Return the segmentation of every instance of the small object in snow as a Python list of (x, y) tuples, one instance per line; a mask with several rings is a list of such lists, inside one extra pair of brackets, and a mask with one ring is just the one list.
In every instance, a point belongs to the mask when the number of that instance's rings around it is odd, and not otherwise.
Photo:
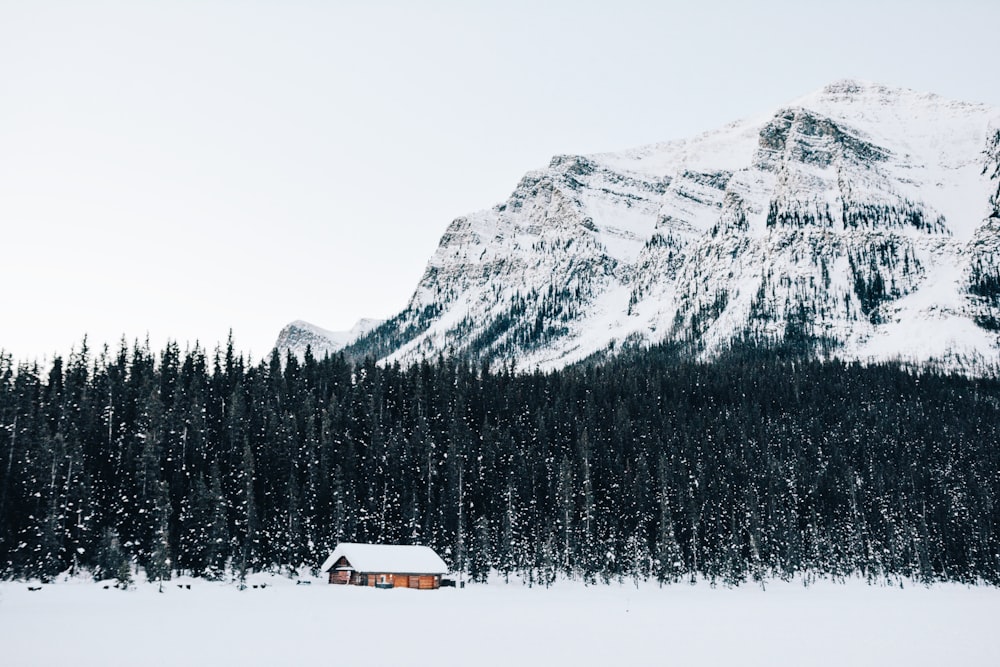
[(105, 585), (104, 584), (103, 589), (107, 590), (111, 587), (109, 585)]
[(33, 592), (34, 591), (42, 590), (40, 589), (43, 587), (39, 586), (28, 586), (28, 590)]
[(191, 584), (186, 584), (186, 589), (189, 590), (191, 589)]
[(258, 587), (259, 586), (255, 584), (251, 586), (253, 587), (251, 588), (257, 589)]
[(311, 585), (311, 581), (297, 580), (295, 585)]
[(266, 582), (265, 584), (261, 584), (260, 587), (261, 589), (265, 589), (267, 586)]

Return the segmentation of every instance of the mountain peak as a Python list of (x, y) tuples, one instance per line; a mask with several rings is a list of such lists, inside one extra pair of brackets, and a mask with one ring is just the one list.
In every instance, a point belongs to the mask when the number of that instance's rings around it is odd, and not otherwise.
[(904, 87), (891, 86), (876, 82), (857, 79), (842, 79), (828, 84), (822, 88), (794, 101), (795, 105), (856, 110), (865, 107), (868, 114), (875, 110), (893, 108), (904, 110), (908, 114), (935, 113), (977, 113), (991, 108), (981, 103), (953, 100), (934, 93), (921, 91)]
[(860, 95), (874, 91), (877, 91), (884, 94), (896, 92), (900, 92), (907, 89), (889, 87), (873, 81), (849, 78), (845, 78), (831, 82), (822, 88), (819, 92), (828, 95)]
[(369, 318), (361, 318), (349, 331), (330, 331), (303, 320), (297, 320), (285, 326), (281, 331), (274, 346), (281, 350), (289, 350), (301, 357), (309, 347), (315, 357), (319, 357), (337, 352), (380, 325), (384, 320)]
[(845, 78), (776, 110), (683, 140), (588, 156), (558, 155), (543, 169), (527, 173), (506, 202), (456, 219), (448, 229), (405, 311), (349, 344), (345, 352), (407, 363), (442, 353), (507, 363), (522, 369), (551, 368), (606, 355), (627, 346), (677, 340), (705, 358), (738, 341), (792, 342), (802, 348), (855, 360), (898, 358), (970, 370), (1000, 363), (1000, 240), (988, 221), (1000, 193), (1000, 164), (996, 157), (999, 110), (867, 81)]

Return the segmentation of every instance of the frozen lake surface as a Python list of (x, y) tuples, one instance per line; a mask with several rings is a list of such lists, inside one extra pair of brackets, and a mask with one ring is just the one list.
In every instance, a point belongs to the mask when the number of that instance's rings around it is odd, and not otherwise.
[(85, 581), (64, 581), (29, 592), (27, 583), (0, 582), (0, 661), (5, 665), (296, 665), (315, 664), (378, 665), (638, 665), (1000, 665), (1000, 643), (996, 630), (1000, 612), (1000, 589), (954, 585), (886, 587), (860, 583), (769, 583), (765, 592), (751, 584), (736, 589), (698, 585), (615, 584), (590, 586), (563, 581), (548, 589), (500, 582), (438, 591), (380, 590), (327, 585), (318, 580), (305, 587), (285, 578), (258, 575), (249, 583), (268, 586), (239, 591), (235, 585), (188, 579), (167, 581), (161, 594), (156, 584), (142, 583), (126, 592)]

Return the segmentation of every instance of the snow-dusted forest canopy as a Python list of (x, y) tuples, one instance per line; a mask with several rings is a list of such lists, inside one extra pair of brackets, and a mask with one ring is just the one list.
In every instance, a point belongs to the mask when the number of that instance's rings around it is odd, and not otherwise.
[(518, 374), (443, 358), (403, 368), (331, 357), (278, 357), (251, 365), (229, 345), (212, 353), (170, 345), (157, 354), (140, 345), (95, 354), (85, 349), (41, 367), (0, 355), (0, 575), (48, 579), (68, 568), (86, 568), (97, 578), (128, 578), (138, 564), (151, 579), (182, 573), (218, 579), (260, 570), (314, 570), (338, 541), (418, 543), (433, 546), (453, 569), (480, 580), (492, 569), (545, 584), (563, 573), (593, 581), (626, 576), (672, 581), (696, 577), (731, 583), (763, 578), (820, 575), (1000, 583), (1000, 477), (1000, 382), (882, 365), (807, 361), (775, 350), (739, 349), (710, 364), (689, 362), (667, 346), (544, 374)]

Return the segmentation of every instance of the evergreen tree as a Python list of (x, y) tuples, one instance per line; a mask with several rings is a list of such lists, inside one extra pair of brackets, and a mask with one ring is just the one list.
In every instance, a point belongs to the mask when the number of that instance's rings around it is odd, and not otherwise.
[(338, 540), (425, 543), (440, 550), (455, 568), (481, 580), (490, 570), (523, 574), (531, 584), (548, 584), (561, 573), (590, 580), (652, 576), (665, 583), (700, 576), (727, 583), (822, 573), (879, 580), (904, 576), (926, 581), (1000, 582), (997, 460), (1000, 384), (993, 378), (969, 378), (893, 365), (813, 361), (791, 348), (740, 347), (709, 364), (686, 361), (675, 346), (661, 346), (551, 373), (522, 374), (444, 358), (407, 367), (349, 362), (340, 356), (271, 357), (254, 366), (236, 353), (231, 341), (210, 360), (198, 346), (183, 352), (172, 342), (159, 355), (140, 344), (91, 357), (87, 346), (42, 368), (0, 355), (0, 573), (6, 577), (50, 577), (85, 567), (101, 578), (127, 574), (134, 561), (154, 580), (168, 577), (172, 568), (215, 578), (262, 569), (315, 567)]

